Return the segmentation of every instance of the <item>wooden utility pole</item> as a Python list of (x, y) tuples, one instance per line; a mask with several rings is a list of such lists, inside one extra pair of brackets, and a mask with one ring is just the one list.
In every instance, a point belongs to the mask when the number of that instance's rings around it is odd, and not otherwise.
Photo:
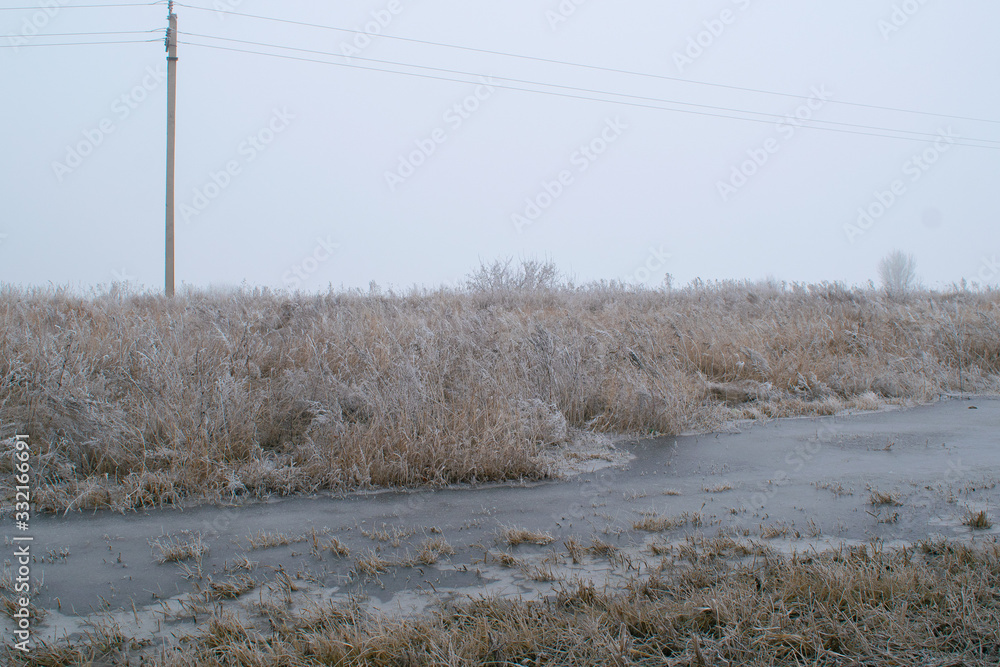
[(176, 95), (177, 39), (177, 17), (173, 11), (173, 0), (168, 0), (168, 19), (169, 25), (166, 41), (168, 76), (167, 105), (167, 153), (166, 198), (165, 255), (165, 294), (169, 298), (174, 296), (174, 214), (175, 202), (174, 187), (175, 153)]

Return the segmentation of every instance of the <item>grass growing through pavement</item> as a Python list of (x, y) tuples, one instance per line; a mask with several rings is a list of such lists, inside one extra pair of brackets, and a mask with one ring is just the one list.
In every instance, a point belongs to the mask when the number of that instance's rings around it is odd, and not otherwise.
[[(0, 427), (32, 434), (37, 510), (128, 509), (195, 500), (390, 486), (412, 486), (543, 477), (551, 472), (539, 454), (548, 445), (565, 442), (575, 429), (649, 434), (711, 429), (727, 419), (832, 413), (845, 408), (874, 408), (886, 402), (927, 399), (950, 390), (996, 391), (1000, 360), (999, 292), (914, 293), (905, 300), (888, 300), (882, 293), (832, 284), (779, 286), (765, 283), (718, 283), (665, 292), (604, 283), (579, 287), (558, 282), (548, 266), (521, 267), (487, 266), (462, 289), (396, 293), (350, 291), (292, 295), (265, 290), (187, 291), (172, 299), (114, 288), (82, 297), (60, 289), (0, 288)], [(1, 474), (0, 500), (12, 497), (12, 475)], [(0, 473), (9, 472), (11, 457), (3, 455)]]

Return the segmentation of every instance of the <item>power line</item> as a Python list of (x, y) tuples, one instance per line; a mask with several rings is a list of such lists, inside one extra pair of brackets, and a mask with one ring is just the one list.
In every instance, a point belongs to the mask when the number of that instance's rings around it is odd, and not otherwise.
[[(544, 86), (594, 95), (609, 95), (662, 104), (676, 104), (741, 114), (748, 114), (766, 117), (772, 120), (726, 115), (686, 109), (674, 109), (657, 106), (612, 100), (602, 100), (588, 96), (542, 90), (533, 90), (520, 87), (490, 84), (500, 88), (554, 95), (585, 100), (610, 102), (640, 107), (763, 123), (773, 123), (773, 119), (785, 120), (786, 116), (734, 108), (690, 103), (602, 90), (583, 88), (492, 75), (488, 78), (527, 85)], [(811, 122), (864, 130), (872, 130), (876, 132), (866, 132), (803, 124), (803, 126), (814, 129), (925, 142), (930, 138), (936, 138), (940, 135), (929, 133), (839, 122), (815, 120)], [(268, 56), (406, 75), (455, 82), (470, 83), (449, 77), (389, 70), (350, 63), (339, 63), (204, 44), (192, 42), (182, 42), (191, 45)], [(269, 44), (253, 41), (216, 37), (194, 33), (184, 33), (188, 36), (233, 42), (268, 48), (277, 48), (300, 52), (333, 57), (342, 57), (335, 53)], [(369, 58), (355, 57), (359, 60), (388, 65), (413, 68), (464, 76), (485, 76), (478, 73)], [(990, 146), (968, 143), (960, 144), (971, 147), (1000, 149), (1000, 141), (986, 139), (970, 138), (965, 140), (999, 145)], [(895, 136), (881, 133), (895, 132), (914, 136)]]
[[(600, 101), (654, 109), (751, 122), (768, 123), (773, 121), (745, 117), (703, 112), (658, 106), (660, 104), (673, 104), (781, 120), (786, 120), (784, 115), (735, 108), (701, 104), (594, 89), (584, 88), (493, 75), (490, 78), (531, 86), (542, 86), (590, 94), (579, 95), (493, 84), (497, 87), (519, 91), (546, 94), (590, 101)], [(797, 120), (798, 125), (812, 129), (838, 131), (845, 133), (922, 142), (939, 135), (929, 133), (849, 123), (813, 119), (809, 125)], [(469, 83), (449, 77), (424, 75), (413, 72), (404, 72), (357, 65), (349, 63), (337, 63), (200, 44), (192, 42), (183, 43), (197, 46), (333, 65), (455, 82)], [(275, 48), (333, 57), (341, 57), (335, 53), (192, 33), (186, 33), (192, 36), (251, 45), (266, 48)], [(357, 59), (380, 64), (421, 69), (463, 76), (484, 76), (473, 72), (426, 66), (369, 58), (357, 57)], [(131, 44), (155, 42), (160, 40), (124, 40), (113, 41), (35, 44), (21, 44), (29, 47)], [(996, 149), (1000, 147), (980, 144), (1000, 144), (1000, 141), (978, 138), (970, 138), (958, 144), (963, 146)], [(596, 98), (591, 95), (604, 95), (652, 102), (658, 105), (632, 103), (623, 101)], [(140, 34), (156, 30), (144, 31), (125, 31), (101, 33), (66, 33), (61, 36), (115, 34)], [(0, 47), (14, 48), (20, 45), (8, 44)], [(856, 130), (871, 130), (874, 132), (860, 132)], [(836, 127), (822, 127), (827, 124)]]
[[(694, 81), (681, 78), (635, 71), (518, 54), (391, 35), (383, 34), (376, 35), (382, 38), (493, 55), (522, 59), (620, 74), (698, 85), (797, 99), (802, 100), (805, 96), (761, 89), (708, 82)], [(829, 104), (849, 106), (959, 120), (999, 124), (1000, 120), (945, 114), (863, 103), (838, 100), (827, 100)], [(219, 9), (211, 9), (180, 3), (175, 3), (179, 6), (195, 10), (228, 14), (250, 18), (342, 32), (353, 33), (358, 31), (337, 27), (299, 21)]]
[(40, 38), (67, 37), (70, 36), (93, 36), (114, 35), (137, 34), (144, 34), (156, 32), (162, 32), (162, 28), (128, 31), (115, 31), (93, 32), (56, 33), (47, 33), (43, 35), (36, 35)]
[(75, 46), (109, 45), (132, 44), (142, 44), (162, 41), (162, 39), (152, 39), (150, 40), (135, 40), (113, 41), (80, 42), (68, 43), (60, 43), (38, 44), (34, 43), (18, 44), (0, 44), (0, 48), (27, 48), (50, 47)]
[[(460, 83), (476, 83), (474, 82), (441, 76), (389, 70), (361, 65), (340, 63), (289, 55), (269, 53), (193, 42), (180, 42), (187, 45), (211, 49), (271, 57), (312, 63), (355, 68), (386, 73), (404, 75)], [(656, 110), (683, 113), (766, 124), (771, 124), (772, 121), (681, 109), (674, 109), (639, 103), (597, 98), (554, 91), (536, 90), (498, 84), (490, 84), (500, 88), (524, 92), (545, 94), (588, 101), (595, 101)], [(803, 128), (859, 135), (926, 143), (925, 139), (822, 127), (816, 127), (799, 122), (799, 126)], [(954, 145), (997, 150), (997, 147), (955, 141)], [(609, 95), (616, 95), (616, 93), (605, 93)]]
[(68, 6), (60, 5), (56, 7), (46, 6), (10, 7), (0, 7), (0, 11), (35, 11), (47, 9), (52, 9), (61, 11), (65, 9), (83, 9), (102, 8), (125, 7), (141, 7), (154, 6), (162, 4), (162, 0), (155, 1), (157, 2), (143, 3), (102, 4), (88, 5), (66, 5)]

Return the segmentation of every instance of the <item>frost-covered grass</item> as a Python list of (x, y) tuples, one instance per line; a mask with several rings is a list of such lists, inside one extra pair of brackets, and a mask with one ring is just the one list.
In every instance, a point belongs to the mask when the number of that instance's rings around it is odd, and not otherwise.
[(116, 288), (84, 296), (57, 289), (0, 288), (0, 437), (31, 434), (37, 508), (52, 511), (105, 507), (122, 509), (209, 498), (543, 477), (550, 473), (539, 451), (567, 440), (575, 429), (650, 434), (710, 429), (731, 418), (765, 418), (877, 407), (885, 402), (922, 401), (952, 390), (997, 392), (1000, 363), (1000, 292), (915, 293), (903, 300), (888, 300), (882, 293), (833, 285), (711, 284), (670, 291), (628, 288), (619, 284), (566, 285), (551, 272), (486, 266), (463, 289), (393, 293), (355, 291), (292, 295), (265, 290), (188, 291), (173, 299)]

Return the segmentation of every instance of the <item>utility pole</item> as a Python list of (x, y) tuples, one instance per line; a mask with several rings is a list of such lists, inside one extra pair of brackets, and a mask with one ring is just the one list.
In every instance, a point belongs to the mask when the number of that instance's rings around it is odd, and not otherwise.
[(175, 197), (174, 191), (176, 100), (177, 33), (177, 17), (173, 11), (173, 0), (168, 0), (168, 20), (169, 24), (166, 40), (168, 75), (167, 106), (168, 104), (167, 119), (166, 212), (165, 237), (165, 293), (168, 298), (174, 297), (174, 219)]

